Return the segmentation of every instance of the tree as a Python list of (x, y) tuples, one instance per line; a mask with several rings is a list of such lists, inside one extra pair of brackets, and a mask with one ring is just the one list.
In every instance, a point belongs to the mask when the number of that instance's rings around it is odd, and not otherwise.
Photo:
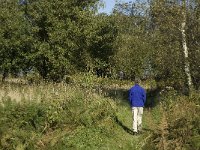
[(69, 73), (74, 70), (82, 64), (81, 62), (84, 62), (82, 55), (87, 47), (85, 37), (85, 30), (89, 27), (90, 19), (91, 15), (94, 14), (93, 8), (98, 0), (82, 1), (77, 1), (73, 0), (69, 1), (55, 1), (51, 0), (49, 1), (45, 0), (39, 1), (29, 1), (27, 11), (32, 25), (31, 29), (34, 40), (32, 50), (30, 54), (30, 59), (32, 60), (33, 66), (40, 74), (44, 79), (48, 78), (54, 80), (54, 81), (62, 79), (65, 74)]
[(180, 89), (187, 86), (190, 88), (192, 87), (192, 83), (190, 67), (188, 52), (187, 39), (186, 26), (187, 28), (187, 20), (186, 3), (181, 1), (172, 1), (168, 2), (163, 0), (164, 1), (155, 1), (157, 0), (151, 2), (151, 13), (152, 25), (154, 32), (154, 40), (153, 44), (156, 45), (157, 53), (155, 50), (154, 57), (154, 67), (156, 71), (156, 77), (158, 81), (161, 80), (165, 82), (165, 85), (170, 85)]
[(176, 29), (176, 18), (174, 18), (174, 16), (173, 11), (168, 8), (164, 7), (164, 3), (160, 2), (155, 3), (151, 5), (151, 26), (153, 31), (152, 32), (152, 39), (151, 41), (154, 48), (154, 50), (152, 56), (152, 64), (156, 81), (159, 83), (159, 86), (171, 86), (178, 85), (176, 81), (180, 82), (181, 85), (184, 78), (182, 75), (182, 71), (180, 67), (183, 63), (180, 56), (181, 56), (181, 52), (179, 48), (179, 41), (178, 43), (179, 34)]
[(113, 48), (112, 44), (115, 38), (117, 32), (115, 28), (114, 23), (108, 16), (96, 14), (98, 2), (98, 0), (91, 0), (87, 1), (79, 0), (72, 0), (68, 1), (64, 0), (60, 1), (48, 0), (34, 0), (14, 2), (6, 1), (1, 1), (2, 5), (1, 6), (2, 13), (0, 18), (4, 26), (1, 30), (1, 54), (2, 64), (0, 65), (5, 74), (11, 71), (38, 72), (42, 78), (55, 81), (61, 81), (65, 74), (73, 73), (77, 71), (88, 71), (88, 68), (96, 66), (96, 62), (103, 63), (107, 65), (109, 64), (109, 59), (113, 54)]
[(116, 68), (117, 71), (123, 70), (128, 78), (135, 78), (133, 77), (138, 76), (142, 77), (143, 76), (148, 65), (147, 65), (149, 61), (149, 56), (151, 49), (149, 45), (148, 34), (148, 8), (147, 3), (143, 3), (138, 2), (134, 3), (117, 3), (114, 10), (113, 16), (118, 26), (119, 34), (116, 41), (115, 46), (116, 51), (114, 59), (114, 64)]
[(3, 72), (3, 76), (2, 80), (4, 80), (8, 73), (16, 74), (20, 72), (22, 68), (25, 68), (27, 62), (26, 61), (26, 57), (24, 54), (24, 47), (26, 47), (30, 41), (30, 36), (27, 34), (26, 21), (24, 17), (23, 13), (19, 8), (17, 1), (12, 1), (2, 0), (0, 3), (0, 13), (1, 11), (0, 18), (1, 25), (0, 32), (0, 71)]
[(190, 1), (188, 8), (187, 15), (187, 26), (186, 31), (188, 39), (187, 41), (188, 41), (189, 52), (190, 56), (189, 60), (191, 68), (191, 72), (194, 86), (197, 90), (199, 88), (200, 78), (200, 59), (199, 61), (200, 55), (200, 47), (199, 43), (200, 41), (200, 37), (198, 33), (199, 33), (200, 29), (200, 1), (196, 1)]
[(112, 57), (113, 57), (115, 50), (113, 46), (114, 42), (116, 39), (118, 33), (115, 22), (111, 16), (108, 16), (104, 14), (100, 14), (98, 15), (93, 17), (92, 27), (88, 31), (87, 35), (88, 43), (88, 53), (90, 57), (90, 63), (88, 64), (91, 64), (90, 68), (98, 68), (103, 70), (101, 71), (108, 69), (111, 64), (110, 62)]
[(183, 8), (182, 13), (183, 19), (181, 25), (182, 41), (184, 55), (185, 63), (185, 73), (187, 77), (187, 82), (189, 90), (190, 92), (193, 88), (193, 85), (191, 75), (189, 59), (188, 57), (189, 57), (188, 47), (186, 35), (186, 28), (187, 18), (186, 18), (187, 16), (186, 15), (187, 13), (186, 0), (184, 0), (182, 6)]

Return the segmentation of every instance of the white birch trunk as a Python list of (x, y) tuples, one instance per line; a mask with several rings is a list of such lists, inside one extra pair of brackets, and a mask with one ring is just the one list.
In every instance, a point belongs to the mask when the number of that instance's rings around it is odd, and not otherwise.
[(188, 84), (189, 90), (191, 90), (193, 85), (192, 82), (192, 80), (190, 70), (189, 58), (188, 54), (188, 50), (186, 38), (185, 27), (186, 29), (186, 13), (184, 9), (183, 11), (183, 21), (181, 25), (182, 41), (183, 50), (184, 54), (185, 63), (185, 67), (184, 67), (187, 78), (187, 82)]

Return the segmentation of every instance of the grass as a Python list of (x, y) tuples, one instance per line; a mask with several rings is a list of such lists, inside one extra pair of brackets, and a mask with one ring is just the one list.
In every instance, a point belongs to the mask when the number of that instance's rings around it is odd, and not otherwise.
[(178, 94), (175, 90), (170, 90), (165, 93), (160, 95), (160, 103), (157, 108), (159, 108), (160, 114), (156, 113), (154, 114), (158, 117), (160, 117), (160, 121), (156, 129), (153, 130), (153, 133), (146, 145), (146, 148), (150, 149), (164, 149), (169, 150), (173, 149), (196, 150), (200, 149), (200, 132), (199, 123), (200, 119), (199, 115), (200, 113), (200, 109), (197, 104), (197, 102), (199, 99), (199, 94), (195, 95), (195, 98), (190, 96), (189, 97), (182, 95)]
[[(148, 94), (148, 107), (144, 109), (143, 122), (144, 133), (136, 136), (132, 134), (132, 116), (131, 109), (128, 102), (127, 95), (127, 91), (133, 84), (129, 81), (120, 81), (100, 78), (87, 74), (82, 74), (71, 77), (69, 84), (63, 83), (56, 84), (50, 83), (43, 83), (30, 85), (25, 83), (7, 82), (0, 87), (0, 98), (1, 102), (0, 111), (0, 149), (15, 149), (19, 150), (30, 149), (37, 149), (44, 150), (48, 149), (57, 150), (68, 149), (77, 150), (81, 149), (86, 150), (94, 149), (109, 150), (126, 150), (133, 149), (137, 150), (144, 149), (162, 149), (160, 135), (164, 138), (167, 146), (177, 144), (183, 147), (185, 143), (177, 142), (180, 138), (176, 136), (179, 130), (185, 134), (188, 133), (182, 125), (177, 123), (176, 119), (181, 120), (189, 126), (193, 123), (196, 125), (191, 127), (196, 133), (191, 132), (187, 138), (190, 142), (185, 144), (194, 145), (193, 148), (198, 148), (199, 131), (198, 127), (198, 116), (191, 118), (191, 114), (198, 113), (195, 102), (199, 100), (198, 95), (193, 94), (190, 104), (186, 102), (187, 97), (179, 96), (172, 97), (173, 94), (169, 94), (171, 97), (165, 95), (158, 97), (157, 93), (153, 94)], [(181, 107), (180, 111), (175, 110), (177, 103), (177, 99), (180, 99), (179, 107)], [(142, 84), (147, 88), (151, 86), (148, 82)], [(175, 142), (169, 140), (169, 137), (173, 137)], [(160, 104), (160, 101), (168, 103)], [(182, 119), (186, 117), (186, 122)], [(185, 109), (189, 111), (186, 114)], [(194, 121), (196, 117), (197, 121)]]

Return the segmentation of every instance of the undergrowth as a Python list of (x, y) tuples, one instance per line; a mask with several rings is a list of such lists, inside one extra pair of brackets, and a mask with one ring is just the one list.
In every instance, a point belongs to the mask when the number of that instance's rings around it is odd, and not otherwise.
[[(0, 106), (0, 149), (11, 150), (15, 149), (18, 150), (33, 150), (37, 149), (42, 150), (61, 150), (66, 149), (77, 150), (81, 149), (85, 150), (96, 149), (118, 149), (126, 150), (133, 149), (137, 150), (144, 149), (166, 150), (179, 149), (193, 150), (200, 149), (200, 120), (199, 116), (200, 112), (199, 105), (200, 95), (196, 92), (192, 93), (190, 97), (183, 96), (172, 90), (166, 91), (159, 94), (155, 89), (152, 93), (148, 91), (147, 108), (144, 109), (143, 122), (143, 134), (136, 136), (132, 136), (132, 118), (131, 109), (128, 102), (128, 89), (134, 84), (129, 81), (121, 81), (99, 78), (89, 74), (82, 74), (67, 78), (69, 83), (51, 83), (43, 82), (30, 84), (20, 84), (11, 82), (2, 84), (0, 88), (1, 105)], [(147, 88), (153, 85), (148, 81), (142, 85)]]
[(195, 92), (189, 97), (178, 94), (175, 90), (171, 90), (160, 94), (160, 103), (159, 107), (162, 114), (161, 120), (159, 126), (153, 133), (151, 137), (146, 144), (144, 148), (144, 149), (148, 147), (149, 150), (151, 149), (166, 150), (196, 150), (200, 149), (200, 114), (199, 99), (200, 95)]
[[(25, 85), (9, 83), (4, 84), (1, 89), (4, 93), (1, 98), (0, 113), (0, 149), (50, 149), (48, 148), (55, 149), (77, 149), (89, 147), (101, 147), (101, 142), (95, 142), (100, 141), (113, 135), (112, 128), (116, 128), (115, 123), (116, 104), (109, 98), (105, 98), (97, 93), (99, 91), (93, 91), (89, 83), (82, 81), (83, 85), (73, 84), (62, 84), (42, 83), (38, 85)], [(13, 97), (8, 94), (13, 91), (18, 92), (18, 95), (31, 94), (32, 99), (29, 99), (30, 96), (24, 97)], [(32, 94), (27, 92), (32, 91)]]

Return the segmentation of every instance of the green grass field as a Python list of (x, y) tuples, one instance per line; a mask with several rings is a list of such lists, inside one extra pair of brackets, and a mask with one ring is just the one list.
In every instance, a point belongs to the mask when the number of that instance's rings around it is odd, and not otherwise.
[[(1, 103), (0, 110), (0, 149), (12, 150), (13, 149), (19, 150), (44, 149), (61, 150), (65, 149), (102, 150), (122, 150), (158, 149), (183, 148), (188, 149), (188, 147), (199, 148), (199, 107), (197, 104), (200, 96), (197, 94), (189, 99), (187, 97), (175, 95), (170, 97), (166, 95), (158, 97), (158, 93), (147, 97), (148, 103), (154, 103), (144, 109), (143, 122), (143, 133), (139, 135), (132, 135), (132, 118), (131, 109), (127, 98), (128, 90), (133, 84), (129, 81), (121, 81), (98, 78), (91, 75), (78, 75), (73, 77), (71, 83), (61, 83), (57, 84), (49, 83), (44, 83), (28, 85), (11, 81), (2, 84), (0, 88)], [(175, 99), (182, 102), (181, 110), (174, 109), (178, 103), (172, 101)], [(150, 87), (149, 82), (144, 82), (143, 86), (150, 92), (148, 88)], [(182, 113), (188, 109), (189, 113)], [(176, 120), (183, 121), (179, 124)], [(167, 97), (169, 99), (166, 104)], [(186, 103), (187, 100), (191, 102)], [(185, 128), (183, 124), (187, 125)], [(179, 137), (185, 137), (185, 139)]]

